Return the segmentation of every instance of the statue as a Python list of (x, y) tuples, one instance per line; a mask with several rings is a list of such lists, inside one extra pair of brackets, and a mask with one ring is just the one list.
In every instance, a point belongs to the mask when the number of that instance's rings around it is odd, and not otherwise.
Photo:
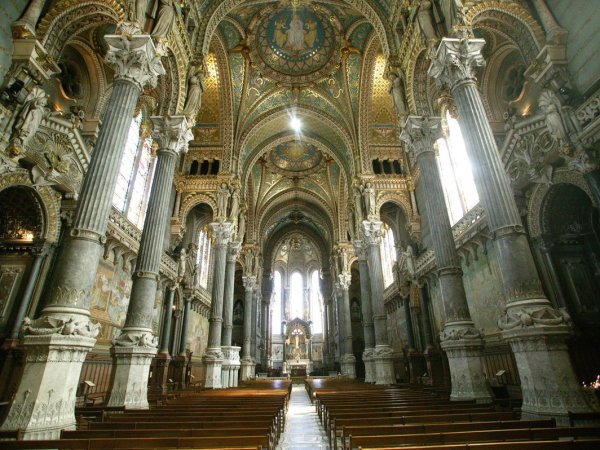
[(160, 0), (157, 18), (151, 34), (153, 37), (162, 38), (166, 37), (171, 30), (175, 21), (176, 13), (176, 8), (174, 0)]
[(246, 226), (245, 222), (246, 218), (245, 216), (246, 212), (246, 209), (247, 208), (243, 207), (239, 214), (238, 219), (238, 223), (237, 240), (243, 243), (246, 231)]
[(354, 212), (351, 208), (348, 214), (348, 233), (352, 241), (355, 240), (355, 234), (356, 226), (354, 218)]
[(47, 94), (42, 88), (35, 86), (27, 96), (14, 126), (14, 143), (21, 146), (25, 146), (30, 139), (37, 131), (42, 120), (49, 111), (47, 107)]
[(181, 249), (179, 253), (179, 257), (177, 269), (177, 275), (179, 280), (183, 280), (184, 277), (186, 272), (187, 259), (186, 252), (185, 248), (181, 248)]
[(434, 25), (432, 2), (431, 0), (421, 0), (417, 7), (416, 20), (427, 41), (437, 40), (437, 36), (435, 24)]
[(148, 0), (129, 0), (129, 18), (132, 22), (137, 23), (143, 30), (146, 20), (146, 12), (148, 8)]
[(356, 220), (360, 227), (364, 219), (362, 203), (362, 199), (361, 190), (360, 188), (355, 188), (354, 193), (354, 208), (356, 216)]
[(545, 116), (545, 121), (551, 135), (561, 144), (567, 143), (569, 139), (568, 136), (567, 131), (561, 112), (562, 105), (556, 95), (551, 90), (545, 89), (542, 92), (538, 101), (538, 105), (541, 111)]
[(405, 101), (404, 96), (405, 94), (403, 82), (399, 74), (392, 74), (391, 77), (392, 79), (389, 91), (392, 97), (394, 108), (401, 121), (408, 115), (408, 110)]
[(365, 207), (368, 218), (375, 217), (377, 216), (376, 205), (375, 191), (372, 187), (371, 183), (367, 182), (362, 192), (365, 204)]
[(227, 184), (226, 183), (222, 183), (216, 195), (217, 199), (217, 217), (225, 219), (227, 216), (227, 209), (229, 201), (230, 195), (231, 195)]
[(229, 216), (229, 221), (233, 222), (237, 219), (239, 211), (240, 197), (239, 188), (235, 188), (231, 194), (231, 206)]
[(411, 279), (413, 277), (415, 273), (414, 260), (414, 255), (412, 245), (408, 244), (405, 251), (403, 252), (402, 256), (405, 263), (407, 273), (411, 276)]
[(454, 27), (463, 23), (464, 21), (464, 16), (463, 5), (461, 0), (441, 0), (440, 5), (442, 14), (443, 14), (447, 34), (451, 35)]
[(201, 65), (196, 66), (192, 65), (189, 70), (187, 95), (183, 111), (184, 115), (188, 116), (196, 114), (201, 104), (201, 100), (204, 89), (204, 72)]
[(246, 273), (249, 275), (253, 275), (254, 273), (254, 255), (252, 250), (247, 250), (244, 255), (246, 269)]

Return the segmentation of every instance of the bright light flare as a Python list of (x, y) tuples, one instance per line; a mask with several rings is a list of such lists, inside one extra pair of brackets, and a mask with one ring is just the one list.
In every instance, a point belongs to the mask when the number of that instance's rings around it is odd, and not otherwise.
[(290, 126), (296, 133), (300, 133), (302, 126), (302, 122), (297, 117), (293, 116), (290, 121)]

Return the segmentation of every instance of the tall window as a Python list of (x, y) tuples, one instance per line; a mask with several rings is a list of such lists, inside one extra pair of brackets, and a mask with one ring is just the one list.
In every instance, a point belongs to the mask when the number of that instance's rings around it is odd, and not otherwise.
[(198, 233), (198, 237), (197, 246), (198, 244), (197, 262), (198, 266), (197, 271), (197, 283), (205, 289), (208, 287), (208, 279), (211, 257), (212, 248), (210, 239), (207, 228), (206, 226)]
[(312, 331), (315, 333), (321, 333), (323, 330), (322, 295), (320, 290), (319, 273), (316, 269), (311, 273), (310, 284), (310, 303), (312, 327)]
[(142, 112), (132, 120), (127, 139), (124, 154), (117, 181), (116, 189), (113, 198), (113, 205), (141, 230), (143, 226), (154, 172), (154, 158), (152, 154), (152, 137), (142, 137)]
[(384, 223), (382, 227), (383, 234), (380, 246), (382, 262), (384, 285), (385, 289), (394, 282), (393, 272), (393, 266), (397, 260), (395, 244), (393, 232), (389, 226)]
[(474, 183), (471, 166), (466, 150), (462, 134), (458, 123), (447, 111), (445, 118), (448, 128), (448, 137), (438, 139), (437, 143), (438, 149), (438, 165), (451, 225), (453, 225), (461, 219), (465, 213), (475, 206), (480, 200)]
[(277, 336), (281, 335), (282, 329), (281, 327), (282, 323), (282, 277), (280, 271), (275, 271), (274, 276), (273, 284), (272, 311), (273, 311), (272, 318), (273, 321), (272, 326), (272, 335)]
[(294, 272), (290, 278), (290, 293), (289, 297), (290, 305), (291, 319), (303, 317), (303, 294), (304, 292), (303, 279), (302, 275), (298, 272)]

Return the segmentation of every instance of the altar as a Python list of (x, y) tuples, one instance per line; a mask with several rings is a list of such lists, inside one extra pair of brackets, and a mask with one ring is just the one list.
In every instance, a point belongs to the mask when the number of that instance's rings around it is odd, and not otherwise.
[(310, 374), (314, 368), (311, 359), (311, 346), (310, 323), (297, 318), (292, 321), (288, 324), (284, 323), (285, 331), (284, 356), (283, 373), (288, 373), (292, 376), (305, 376)]

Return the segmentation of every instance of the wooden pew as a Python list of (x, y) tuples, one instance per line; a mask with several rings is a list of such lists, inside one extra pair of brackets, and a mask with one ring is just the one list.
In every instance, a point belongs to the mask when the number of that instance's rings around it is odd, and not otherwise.
[(515, 442), (459, 444), (444, 445), (426, 446), (386, 447), (360, 447), (360, 450), (455, 450), (598, 450), (600, 447), (600, 440), (594, 439), (588, 440), (571, 440), (549, 441), (537, 441)]

